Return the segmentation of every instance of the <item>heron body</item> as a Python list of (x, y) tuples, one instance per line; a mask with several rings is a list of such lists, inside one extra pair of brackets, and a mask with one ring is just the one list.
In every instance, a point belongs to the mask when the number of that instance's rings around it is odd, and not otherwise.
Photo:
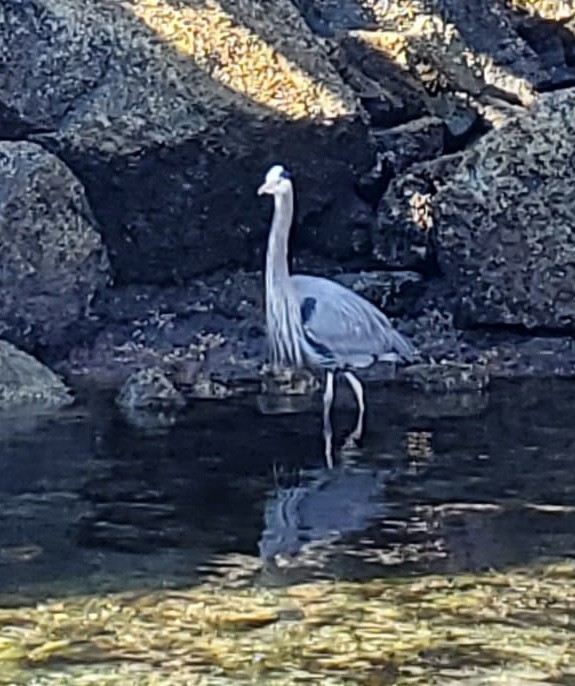
[(360, 438), (365, 408), (363, 386), (352, 370), (368, 367), (378, 361), (413, 360), (416, 353), (414, 346), (394, 328), (384, 313), (358, 294), (330, 279), (308, 275), (288, 273), (288, 239), (293, 216), (293, 187), (289, 175), (281, 165), (274, 165), (269, 169), (264, 182), (258, 190), (258, 195), (269, 194), (274, 197), (274, 211), (267, 248), (265, 286), (266, 325), (273, 367), (284, 366), (322, 368), (327, 372), (324, 394), (324, 427), (328, 425), (334, 390), (334, 375), (341, 370), (353, 389), (359, 405), (359, 415), (354, 437)]

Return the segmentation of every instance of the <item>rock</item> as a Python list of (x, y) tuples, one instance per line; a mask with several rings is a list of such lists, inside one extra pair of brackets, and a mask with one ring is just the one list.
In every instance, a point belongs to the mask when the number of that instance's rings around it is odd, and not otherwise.
[(186, 400), (159, 368), (146, 368), (131, 374), (125, 382), (116, 397), (115, 401), (126, 421), (139, 430), (152, 431), (162, 430), (172, 426), (176, 423), (179, 411), (185, 407)]
[(437, 117), (426, 116), (406, 124), (388, 129), (371, 129), (370, 135), (377, 150), (382, 153), (393, 153), (395, 162), (394, 166), (397, 173), (403, 173), (412, 163), (433, 159), (443, 154), (445, 145), (444, 135), (445, 129), (443, 121)]
[(340, 40), (337, 54), (341, 72), (346, 82), (354, 89), (369, 117), (370, 125), (380, 127), (393, 127), (423, 116), (429, 113), (429, 98), (422, 83), (413, 75), (403, 68), (401, 56), (402, 51), (407, 49), (407, 41), (398, 33), (364, 29), (348, 31)]
[(544, 95), (531, 112), (483, 138), (464, 158), (446, 183), (432, 198), (434, 220), (433, 233), (439, 267), (457, 295), (459, 323), (466, 326), (501, 325), (575, 331), (575, 205), (572, 200), (572, 189), (575, 182), (575, 120), (572, 115), (575, 107), (575, 89)]
[(477, 364), (466, 364), (444, 361), (438, 364), (431, 364), (423, 363), (411, 365), (400, 370), (398, 374), (399, 379), (410, 386), (428, 393), (461, 392), (466, 393), (472, 391), (481, 391), (487, 388), (490, 380), (486, 365)]
[(313, 395), (320, 389), (321, 385), (316, 375), (310, 370), (304, 368), (300, 369), (285, 368), (274, 372), (270, 367), (264, 366), (260, 371), (261, 385), (260, 392), (257, 397), (257, 405), (260, 412), (267, 415), (299, 413), (311, 411)]
[(48, 408), (58, 408), (68, 405), (73, 402), (72, 395), (62, 381), (48, 368), (26, 353), (20, 350), (7, 341), (0, 340), (0, 410), (4, 410), (29, 405), (33, 405)]
[(173, 411), (183, 408), (186, 403), (182, 395), (158, 368), (147, 368), (130, 375), (122, 387), (116, 398), (116, 403), (121, 409), (130, 410)]
[(261, 267), (271, 207), (254, 196), (268, 165), (280, 161), (293, 171), (299, 191), (298, 202), (302, 225), (314, 227), (309, 239), (325, 254), (334, 249), (341, 258), (355, 255), (350, 229), (355, 222), (346, 209), (354, 204), (353, 168), (368, 166), (371, 157), (355, 98), (330, 61), (326, 47), (313, 34), (291, 2), (213, 0), (209, 3), (182, 3), (142, 0), (126, 3), (103, 3), (96, 0), (26, 0), (1, 4), (0, 52), (10, 55), (10, 78), (0, 78), (0, 110), (11, 113), (7, 133), (25, 128), (28, 135), (64, 159), (87, 187), (94, 212), (99, 219), (118, 282), (180, 283), (191, 277), (230, 265)]
[(371, 208), (375, 212), (383, 194), (388, 186), (395, 173), (394, 165), (396, 156), (392, 153), (384, 153), (378, 152), (376, 156), (375, 164), (368, 170), (360, 174), (355, 184), (356, 192), (360, 198), (364, 200)]
[(485, 110), (479, 103), (472, 104), (467, 97), (451, 97), (443, 96), (436, 99), (434, 103), (435, 116), (441, 119), (444, 125), (444, 133), (443, 142), (444, 152), (450, 154), (458, 151), (471, 144), (474, 139), (487, 131), (488, 127), (480, 113)]
[[(456, 0), (434, 0), (430, 3), (411, 0), (386, 0), (382, 2), (356, 2), (352, 0), (300, 0), (306, 17), (314, 16), (310, 27), (320, 26), (330, 42), (336, 45), (340, 70), (347, 82), (353, 87), (370, 116), (371, 124), (380, 127), (396, 126), (426, 115), (442, 116), (444, 96), (456, 103), (464, 93), (476, 112), (493, 98), (526, 106), (532, 103), (537, 90), (570, 86), (573, 78), (573, 33), (564, 25), (569, 21), (565, 3), (527, 3), (530, 8), (537, 6), (538, 15), (526, 18), (507, 3), (485, 0), (463, 3)], [(483, 110), (487, 120), (499, 112), (488, 107)]]
[(415, 272), (374, 272), (347, 273), (334, 276), (334, 280), (349, 288), (374, 304), (389, 316), (398, 316), (405, 313), (406, 309), (412, 311), (416, 298), (423, 292), (422, 276)]
[(435, 259), (432, 230), (434, 221), (431, 199), (439, 184), (444, 183), (453, 169), (459, 165), (462, 159), (462, 152), (450, 155), (446, 155), (430, 162), (414, 164), (404, 174), (393, 179), (381, 200), (378, 210), (377, 224), (372, 237), (373, 252), (376, 259), (388, 268), (425, 272), (432, 267)]
[(2, 141), (0, 145), (0, 290), (0, 335), (29, 351), (46, 348), (71, 348), (82, 324), (87, 324), (86, 315), (92, 298), (107, 282), (109, 277), (107, 256), (89, 209), (82, 185), (62, 161), (34, 143)]
[(374, 242), (377, 255), (388, 260), (394, 256), (403, 267), (419, 268), (425, 259), (435, 261), (446, 282), (458, 327), (509, 326), (531, 329), (538, 328), (567, 332), (575, 331), (575, 209), (571, 198), (575, 175), (575, 120), (572, 115), (575, 104), (575, 89), (543, 95), (529, 112), (485, 136), (469, 151), (444, 160), (412, 167), (404, 176), (393, 180), (380, 206), (379, 233)]
[(511, 2), (519, 11), (511, 15), (511, 23), (518, 34), (539, 56), (542, 62), (551, 74), (548, 81), (542, 84), (544, 88), (550, 89), (572, 85), (575, 78), (575, 16), (569, 2), (547, 2), (543, 0), (531, 0), (527, 7), (520, 2)]
[(408, 397), (405, 404), (410, 416), (415, 420), (433, 420), (449, 418), (477, 417), (489, 407), (489, 393), (480, 392), (476, 390), (470, 391), (458, 390), (454, 392), (441, 392), (421, 393), (419, 388)]

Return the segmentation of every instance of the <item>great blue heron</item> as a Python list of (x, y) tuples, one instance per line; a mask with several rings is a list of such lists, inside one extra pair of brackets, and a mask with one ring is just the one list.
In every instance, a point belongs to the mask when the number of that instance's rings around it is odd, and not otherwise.
[(256, 193), (274, 195), (274, 209), (266, 255), (265, 296), (266, 321), (272, 366), (276, 368), (280, 366), (322, 368), (327, 371), (323, 398), (323, 416), (326, 435), (326, 457), (331, 461), (331, 426), (330, 415), (334, 392), (335, 373), (341, 370), (354, 392), (358, 405), (358, 417), (356, 426), (350, 437), (357, 441), (362, 436), (365, 409), (363, 384), (351, 370), (368, 367), (377, 361), (413, 360), (417, 353), (412, 343), (395, 330), (386, 316), (368, 301), (349, 289), (329, 279), (301, 274), (290, 275), (288, 264), (288, 239), (293, 216), (293, 188), (289, 173), (280, 165), (273, 165)]

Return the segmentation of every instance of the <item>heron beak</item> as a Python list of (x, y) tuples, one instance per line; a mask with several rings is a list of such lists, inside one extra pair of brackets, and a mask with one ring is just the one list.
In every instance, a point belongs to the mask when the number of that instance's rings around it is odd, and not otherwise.
[(266, 182), (264, 182), (257, 190), (257, 195), (260, 196), (264, 194), (269, 193), (269, 189)]

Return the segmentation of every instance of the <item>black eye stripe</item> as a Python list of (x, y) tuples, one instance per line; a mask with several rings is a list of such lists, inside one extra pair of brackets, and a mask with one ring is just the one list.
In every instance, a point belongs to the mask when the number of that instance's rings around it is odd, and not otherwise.
[(291, 176), (287, 170), (283, 169), (281, 173), (280, 172), (280, 177), (284, 179), (290, 179), (291, 177)]

